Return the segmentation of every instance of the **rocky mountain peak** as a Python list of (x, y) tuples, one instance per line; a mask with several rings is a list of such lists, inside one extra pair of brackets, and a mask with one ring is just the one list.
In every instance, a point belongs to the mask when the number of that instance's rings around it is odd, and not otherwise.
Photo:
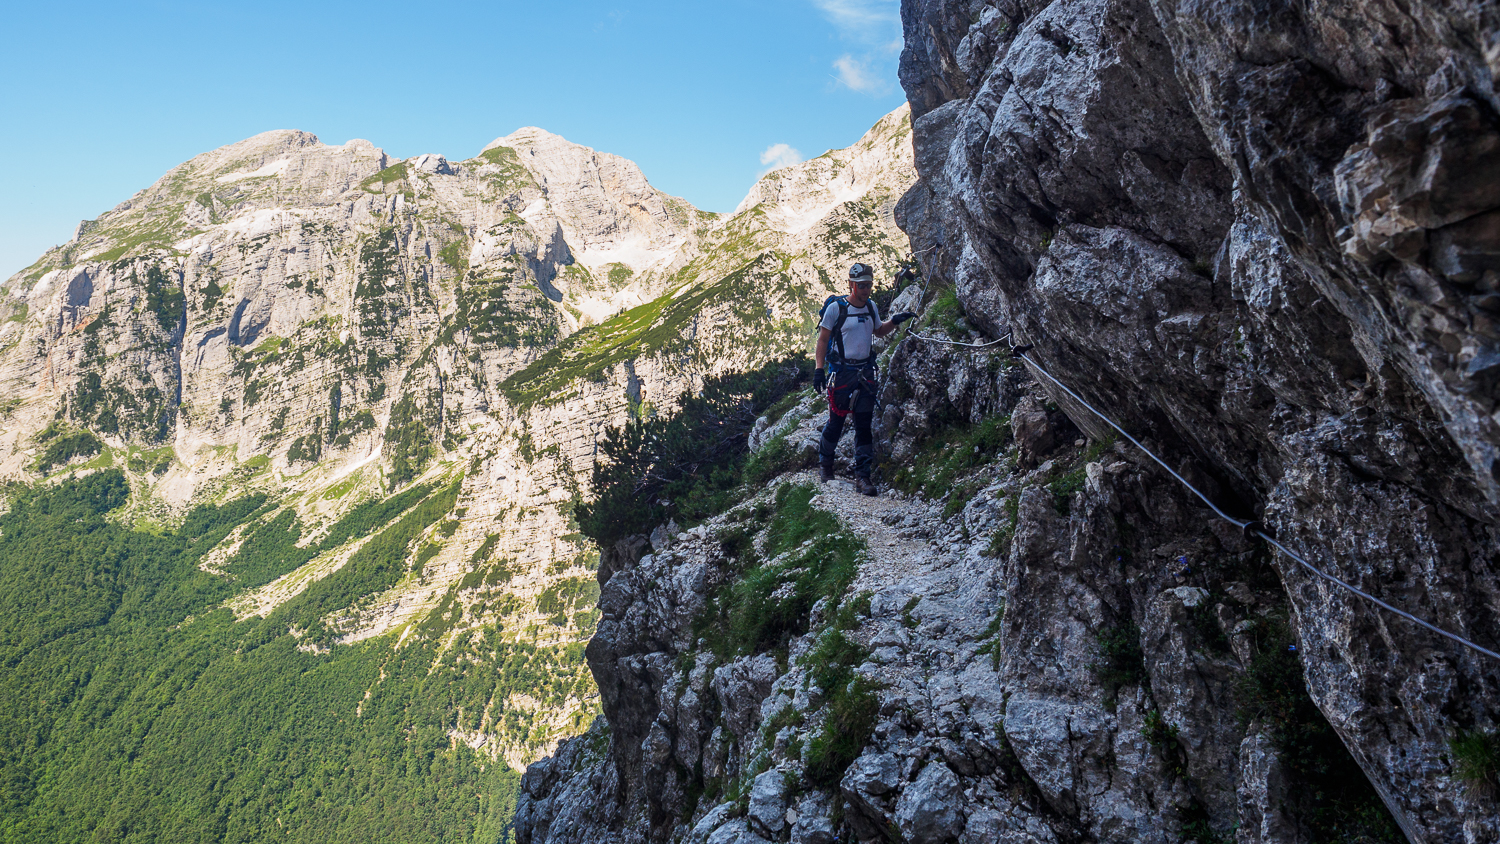
[(663, 269), (694, 240), (693, 229), (713, 219), (679, 198), (669, 196), (652, 187), (636, 164), (618, 156), (599, 152), (536, 127), (525, 127), (486, 146), (485, 153), (502, 148), (515, 150), (519, 161), (544, 189), (571, 242), (580, 246), (574, 256), (594, 273), (608, 275), (610, 265), (619, 265), (639, 274)]
[(904, 172), (911, 168), (909, 106), (903, 104), (876, 124), (852, 146), (841, 150), (831, 150), (815, 159), (775, 169), (756, 182), (736, 209), (736, 215), (757, 207), (765, 214), (770, 225), (788, 234), (801, 233), (841, 203), (866, 194), (894, 171)]
[[(328, 146), (304, 132), (271, 132), (194, 157), (6, 283), (0, 305), (0, 415), (0, 472), (31, 481), (119, 471), (133, 491), (125, 518), (170, 525), (197, 504), (263, 494), (272, 501), (205, 558), (203, 570), (230, 579), (267, 523), (295, 524), (315, 538), (362, 506), (437, 489), (456, 515), (425, 531), (400, 558), (412, 570), (323, 615), (331, 631), (310, 649), (354, 644), (386, 636), (458, 636), (491, 627), (512, 641), (569, 654), (575, 676), (581, 667), (580, 631), (591, 624), (589, 552), (568, 515), (586, 486), (603, 431), (673, 402), (707, 377), (754, 367), (807, 346), (807, 323), (829, 291), (822, 279), (855, 259), (888, 263), (906, 251), (889, 210), (912, 176), (898, 167), (791, 240), (750, 214), (724, 221), (653, 189), (633, 162), (525, 129), (461, 162), (431, 152), (395, 162), (367, 141)], [(464, 728), (463, 742), (524, 765), (575, 723), (587, 706), (586, 678), (571, 676), (566, 696), (504, 700), (536, 728), (522, 734), (488, 723)], [(270, 617), (360, 557), (359, 540), (332, 542), (291, 570), (238, 591), (224, 605), (242, 619)]]

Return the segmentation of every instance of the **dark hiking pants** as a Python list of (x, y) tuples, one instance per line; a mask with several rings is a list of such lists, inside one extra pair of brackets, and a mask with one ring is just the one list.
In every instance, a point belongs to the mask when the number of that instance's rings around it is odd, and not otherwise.
[(873, 461), (873, 443), (872, 424), (876, 393), (875, 368), (863, 368), (836, 371), (828, 390), (830, 413), (829, 419), (823, 430), (819, 448), (820, 462), (829, 468), (833, 464), (836, 446), (843, 432), (846, 418), (853, 415), (855, 434), (855, 474), (861, 477), (869, 479)]

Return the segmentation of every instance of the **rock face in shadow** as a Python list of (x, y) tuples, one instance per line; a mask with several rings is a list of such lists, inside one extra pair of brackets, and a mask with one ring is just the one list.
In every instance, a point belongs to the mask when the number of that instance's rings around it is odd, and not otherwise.
[[(1062, 0), (1053, 3), (905, 1), (902, 81), (912, 102), (918, 183), (897, 210), (934, 286), (953, 285), (968, 322), (995, 338), (1009, 329), (1043, 367), (1142, 438), (1225, 507), (1268, 523), (1285, 543), (1344, 580), (1487, 647), (1500, 645), (1496, 550), (1500, 545), (1500, 391), (1500, 262), (1500, 132), (1495, 81), (1500, 62), (1493, 3), (1335, 3), (1315, 8), (1226, 1)], [(1500, 694), (1500, 663), (1379, 610), (1276, 556), (1274, 562), (1312, 698), (1411, 841), (1485, 841), (1500, 834), (1494, 803), (1456, 781), (1446, 747), (1458, 730), (1494, 729)], [(1296, 840), (1296, 818), (1278, 816), (1275, 755), (1259, 737), (1205, 724), (1187, 743), (1189, 776), (1227, 778), (1201, 797), (1211, 817), (1228, 821), (1238, 792), (1239, 840)], [(1210, 705), (1230, 719), (1234, 704), (1211, 699), (1233, 684), (1194, 681), (1157, 677), (1152, 652), (1170, 644), (1167, 599), (1124, 585), (1057, 603), (1058, 614), (1089, 630), (1092, 602), (1140, 627), (1153, 690), (1169, 684), (1184, 711)], [(1098, 812), (1109, 789), (1087, 785), (1088, 771), (1057, 771), (1055, 706), (1024, 708), (1024, 727), (1007, 717), (1006, 730), (1053, 808), (1082, 819)], [(1073, 684), (1063, 659), (1007, 650), (1011, 712), (1032, 693), (1053, 701)], [(1106, 543), (1071, 540), (1074, 571), (1049, 570), (1042, 597), (1079, 588), (1111, 557)], [(1092, 436), (1108, 431), (1054, 388), (1048, 392)], [(932, 402), (890, 391), (906, 419), (930, 413)], [(948, 351), (908, 348), (897, 364), (913, 371)], [(1094, 716), (1069, 709), (1067, 736), (1090, 735)], [(1065, 652), (1069, 625), (1052, 619), (1047, 636)], [(1018, 532), (1019, 555), (1058, 558), (1058, 549), (1031, 550)], [(1152, 489), (1142, 501), (1175, 497), (1175, 490)]]

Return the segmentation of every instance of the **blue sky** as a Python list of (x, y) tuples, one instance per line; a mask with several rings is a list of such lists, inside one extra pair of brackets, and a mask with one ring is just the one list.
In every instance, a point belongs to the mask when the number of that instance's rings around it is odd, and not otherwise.
[(236, 3), (98, 2), (9, 3), (0, 48), (0, 242), (0, 280), (69, 238), (78, 220), (97, 216), (196, 154), (272, 129), (303, 129), (331, 144), (364, 137), (398, 158), (434, 151), (455, 160), (474, 156), (487, 142), (530, 124), (637, 162), (654, 185), (708, 210), (731, 211), (762, 171), (849, 144), (904, 99), (895, 78), (900, 36), (898, 0), (720, 0), (716, 2), (464, 2), (400, 4), (381, 1)]

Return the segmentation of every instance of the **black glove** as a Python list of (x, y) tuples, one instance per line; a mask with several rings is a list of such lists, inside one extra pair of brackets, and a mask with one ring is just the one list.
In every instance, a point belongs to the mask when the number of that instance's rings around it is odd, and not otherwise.
[(915, 318), (916, 314), (909, 312), (903, 312), (892, 315), (891, 322), (894, 325), (899, 325), (908, 320)]
[(813, 384), (815, 391), (821, 393), (826, 391), (827, 387), (827, 379), (825, 369), (819, 368), (815, 370), (813, 378)]

